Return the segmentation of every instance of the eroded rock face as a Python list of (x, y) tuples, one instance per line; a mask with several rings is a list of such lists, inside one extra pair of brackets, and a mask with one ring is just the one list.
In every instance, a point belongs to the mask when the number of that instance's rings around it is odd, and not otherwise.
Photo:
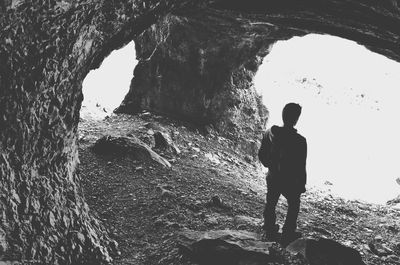
[(137, 34), (149, 26), (175, 6), (177, 7), (185, 1), (146, 1), (146, 5), (140, 1), (47, 1), (32, 0), (22, 2), (16, 6), (3, 8), (0, 13), (0, 198), (0, 260), (10, 261), (19, 260), (28, 261), (40, 264), (100, 264), (109, 262), (117, 244), (107, 236), (106, 231), (96, 219), (90, 215), (81, 190), (79, 176), (76, 171), (78, 163), (77, 128), (82, 97), (81, 86), (83, 79), (90, 69), (97, 66), (110, 51), (128, 42)]
[[(0, 260), (28, 260), (43, 264), (97, 264), (110, 261), (110, 251), (115, 247), (104, 229), (90, 214), (82, 195), (77, 172), (77, 127), (82, 96), (81, 87), (84, 78), (90, 69), (97, 67), (109, 52), (136, 38), (140, 60), (130, 95), (137, 95), (126, 102), (130, 110), (145, 107), (191, 119), (195, 116), (199, 123), (211, 123), (228, 136), (243, 135), (249, 130), (249, 139), (266, 117), (250, 83), (263, 56), (274, 41), (308, 33), (328, 33), (354, 40), (377, 52), (399, 61), (400, 12), (398, 0), (367, 1), (343, 0), (309, 0), (305, 1), (285, 0), (266, 1), (262, 0), (232, 1), (181, 0), (73, 1), (39, 0), (11, 1), (1, 1), (0, 10), (0, 245)], [(139, 37), (140, 33), (164, 17), (161, 21)], [(167, 16), (171, 11), (181, 9), (184, 5), (185, 9)]]
[[(274, 27), (261, 27), (247, 23), (232, 23), (229, 16), (211, 11), (199, 13), (195, 12), (184, 15), (169, 15), (135, 39), (137, 55), (139, 62), (136, 68), (129, 93), (116, 112), (134, 113), (145, 109), (170, 115), (196, 123), (201, 126), (212, 126), (224, 135), (234, 139), (256, 139), (260, 134), (267, 119), (268, 113), (260, 97), (256, 92), (252, 81), (263, 58), (267, 53), (272, 42), (268, 36), (270, 32), (274, 31)], [(258, 30), (259, 34), (253, 35)]]

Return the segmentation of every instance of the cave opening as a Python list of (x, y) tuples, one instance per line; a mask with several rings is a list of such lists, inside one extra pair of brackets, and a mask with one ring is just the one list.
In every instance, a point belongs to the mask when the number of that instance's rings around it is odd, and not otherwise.
[(309, 186), (323, 187), (335, 194), (348, 199), (354, 199), (377, 203), (384, 203), (398, 195), (400, 187), (395, 183), (400, 173), (397, 167), (397, 153), (400, 147), (399, 135), (400, 129), (396, 121), (400, 109), (396, 101), (400, 79), (400, 64), (381, 55), (372, 52), (352, 41), (328, 35), (309, 34), (303, 37), (295, 37), (289, 40), (277, 42), (265, 58), (254, 80), (256, 88), (263, 97), (263, 103), (269, 108), (270, 116), (267, 127), (277, 124), (281, 125), (281, 111), (286, 102), (299, 102), (303, 109), (297, 128), (307, 139), (309, 148), (307, 165)]
[(128, 92), (134, 69), (137, 63), (135, 55), (135, 44), (133, 40), (123, 47), (114, 51), (104, 59), (100, 67), (89, 72), (82, 84), (82, 90), (84, 98), (82, 104), (81, 113), (81, 117), (97, 120), (102, 119), (112, 113), (121, 103)]

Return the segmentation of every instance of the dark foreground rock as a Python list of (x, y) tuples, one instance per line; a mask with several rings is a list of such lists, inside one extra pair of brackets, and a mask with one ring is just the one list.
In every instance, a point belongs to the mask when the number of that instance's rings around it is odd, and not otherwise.
[(271, 242), (263, 242), (258, 234), (242, 230), (220, 230), (203, 232), (188, 230), (184, 230), (179, 234), (178, 243), (182, 254), (201, 265), (240, 265), (244, 264), (259, 265), (264, 265), (270, 262), (279, 262), (279, 264), (307, 264), (294, 257), (288, 258), (284, 253), (279, 251), (277, 245)]
[(108, 155), (112, 154), (115, 155), (123, 155), (128, 154), (132, 155), (137, 159), (150, 162), (155, 162), (165, 167), (170, 168), (171, 164), (164, 158), (159, 155), (155, 152), (149, 147), (145, 144), (135, 137), (119, 137), (108, 135), (97, 140), (93, 147), (93, 151), (99, 154)]
[(279, 248), (277, 244), (270, 242), (263, 242), (258, 234), (242, 230), (222, 230), (202, 232), (189, 230), (184, 230), (179, 235), (179, 247), (182, 253), (197, 263), (206, 265), (215, 264), (221, 265), (224, 264), (230, 265), (241, 264), (261, 265), (270, 262), (278, 262), (281, 264), (299, 264), (322, 265), (365, 265), (358, 251), (352, 248), (343, 245), (333, 240), (322, 238), (317, 239), (301, 238), (294, 241), (286, 248), (287, 252)]
[(329, 239), (320, 238), (316, 240), (312, 239), (302, 238), (291, 243), (286, 249), (291, 253), (295, 255), (299, 254), (306, 258), (310, 265), (365, 265), (358, 251), (352, 248), (344, 246), (339, 243)]
[(183, 254), (189, 257), (200, 264), (247, 264), (251, 261), (254, 264), (263, 264), (266, 262), (271, 261), (269, 249), (272, 243), (266, 243), (261, 241), (257, 234), (245, 231), (224, 230), (203, 232), (187, 230), (181, 233), (179, 237), (179, 246)]

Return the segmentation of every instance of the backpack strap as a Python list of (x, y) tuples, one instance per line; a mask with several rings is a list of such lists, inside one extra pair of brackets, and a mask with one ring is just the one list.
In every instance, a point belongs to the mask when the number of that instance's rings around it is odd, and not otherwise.
[(269, 167), (271, 164), (271, 158), (272, 142), (270, 138), (269, 131), (263, 134), (263, 135), (261, 143), (261, 146), (259, 150), (258, 155), (260, 161), (265, 167)]

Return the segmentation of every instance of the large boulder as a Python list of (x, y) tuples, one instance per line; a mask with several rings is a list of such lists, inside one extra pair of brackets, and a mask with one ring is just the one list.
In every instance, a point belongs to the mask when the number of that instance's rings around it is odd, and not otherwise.
[(171, 167), (171, 164), (164, 158), (159, 155), (155, 152), (148, 146), (137, 138), (132, 136), (128, 137), (106, 135), (97, 140), (92, 147), (94, 152), (104, 155), (133, 155), (137, 159), (149, 162), (155, 162), (164, 167), (169, 168)]
[(206, 264), (211, 265), (215, 264), (222, 265), (249, 264), (260, 265), (271, 261), (270, 253), (269, 249), (272, 243), (262, 242), (260, 238), (257, 234), (248, 231), (220, 230), (203, 232), (186, 230), (179, 233), (179, 247), (184, 254), (200, 264)]
[(169, 134), (159, 131), (158, 131), (154, 133), (155, 146), (155, 150), (156, 149), (163, 151), (172, 153), (177, 155), (181, 153), (180, 149), (178, 147), (173, 141), (169, 135)]
[(187, 257), (201, 265), (264, 265), (270, 262), (275, 262), (281, 264), (295, 264), (299, 265), (306, 264), (304, 260), (292, 256), (287, 252), (283, 250), (275, 243), (261, 241), (261, 236), (255, 233), (243, 230), (217, 230), (201, 232), (202, 231), (184, 230), (179, 233), (178, 240), (178, 245), (182, 253)]
[(286, 249), (293, 254), (299, 254), (306, 258), (310, 265), (365, 265), (360, 254), (357, 250), (343, 245), (333, 240), (321, 238), (317, 239), (300, 238), (291, 243)]

